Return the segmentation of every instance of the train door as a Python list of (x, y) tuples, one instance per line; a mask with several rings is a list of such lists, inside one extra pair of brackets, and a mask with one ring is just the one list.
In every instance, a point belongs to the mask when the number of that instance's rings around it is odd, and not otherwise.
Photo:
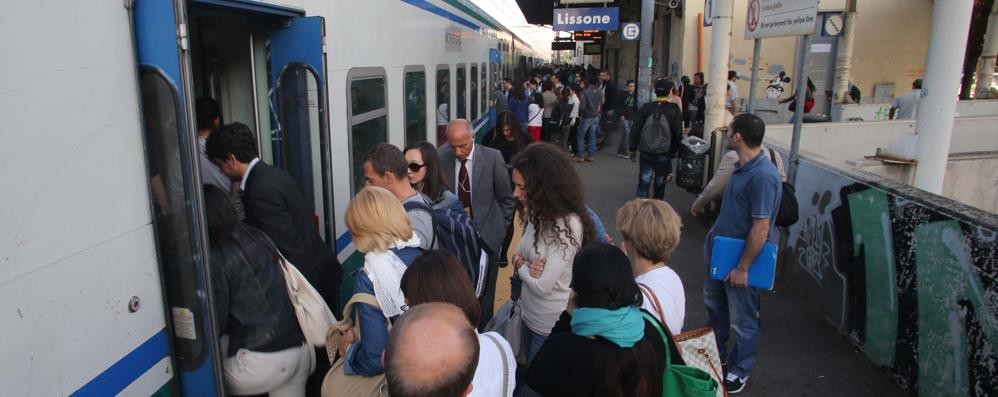
[(274, 164), (289, 172), (301, 188), (313, 211), (313, 219), (323, 239), (328, 242), (332, 241), (331, 202), (331, 184), (328, 129), (326, 113), (326, 82), (324, 58), (324, 21), (322, 17), (297, 17), (289, 19), (287, 23), (271, 31), (267, 37), (270, 77), (271, 131), (274, 147)]
[[(202, 203), (199, 185), (196, 143), (190, 116), (189, 69), (185, 59), (187, 46), (184, 4), (166, 0), (143, 0), (135, 3), (133, 18), (137, 60), (139, 71), (145, 139), (153, 207), (153, 221), (166, 298), (168, 323), (171, 327), (173, 362), (182, 395), (223, 396), (219, 356), (216, 342), (207, 267), (205, 262), (207, 244), (204, 236)], [(178, 385), (174, 384), (170, 388), (176, 390)]]

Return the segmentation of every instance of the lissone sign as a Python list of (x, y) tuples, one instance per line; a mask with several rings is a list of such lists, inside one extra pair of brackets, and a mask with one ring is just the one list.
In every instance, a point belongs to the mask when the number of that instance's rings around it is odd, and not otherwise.
[(566, 8), (554, 9), (553, 23), (552, 30), (557, 31), (601, 30), (617, 30), (619, 26), (619, 7), (606, 7), (604, 8)]

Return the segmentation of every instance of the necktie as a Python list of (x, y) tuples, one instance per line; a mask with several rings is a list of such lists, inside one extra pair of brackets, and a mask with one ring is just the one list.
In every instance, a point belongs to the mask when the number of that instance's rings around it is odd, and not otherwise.
[(458, 189), (458, 195), (465, 208), (471, 208), (471, 185), (466, 164), (468, 159), (459, 160), (461, 163), (458, 175), (458, 180), (459, 184)]

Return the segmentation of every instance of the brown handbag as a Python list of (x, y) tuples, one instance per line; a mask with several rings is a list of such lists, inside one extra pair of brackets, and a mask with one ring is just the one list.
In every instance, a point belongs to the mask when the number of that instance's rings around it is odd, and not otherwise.
[[(384, 374), (369, 377), (357, 375), (345, 375), (345, 357), (338, 357), (338, 342), (341, 335), (352, 329), (357, 341), (361, 340), (359, 321), (355, 323), (352, 316), (354, 303), (364, 303), (376, 307), (380, 306), (375, 296), (367, 293), (355, 293), (347, 303), (343, 310), (344, 316), (341, 321), (329, 328), (326, 337), (326, 348), (329, 359), (333, 364), (331, 368), (327, 373), (322, 383), (321, 392), (321, 397), (361, 397), (388, 396), (388, 391)], [(392, 325), (386, 318), (386, 324), (390, 330)]]

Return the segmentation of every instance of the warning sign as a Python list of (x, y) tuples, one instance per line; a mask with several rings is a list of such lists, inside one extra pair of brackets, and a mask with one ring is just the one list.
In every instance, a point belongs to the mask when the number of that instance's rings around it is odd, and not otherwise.
[(745, 39), (814, 34), (816, 30), (817, 21), (818, 0), (749, 0), (746, 15), (746, 22)]

